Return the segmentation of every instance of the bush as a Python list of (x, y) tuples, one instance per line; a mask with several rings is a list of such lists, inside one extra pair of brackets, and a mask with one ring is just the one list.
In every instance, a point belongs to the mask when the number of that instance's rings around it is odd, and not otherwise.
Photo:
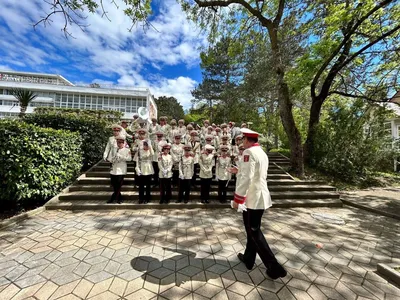
[(52, 114), (52, 113), (61, 115), (64, 114), (74, 114), (78, 116), (85, 117), (105, 119), (111, 122), (115, 122), (120, 120), (124, 114), (122, 112), (109, 110), (99, 110), (81, 109), (65, 108), (43, 107), (38, 107), (33, 110), (37, 114)]
[(2, 191), (0, 197), (2, 203), (1, 208), (22, 207), (26, 207), (36, 203), (43, 204), (45, 200), (57, 194), (77, 177), (82, 166), (81, 138), (79, 134), (66, 131), (38, 127), (15, 120), (0, 120), (0, 148), (1, 160), (0, 175)]
[(365, 177), (368, 171), (383, 171), (385, 168), (383, 162), (388, 162), (393, 161), (394, 153), (391, 145), (390, 136), (385, 132), (383, 124), (387, 115), (383, 107), (369, 107), (358, 101), (350, 105), (349, 103), (338, 103), (329, 112), (329, 116), (318, 125), (316, 135), (311, 163), (318, 169), (336, 177), (352, 182), (358, 181), (361, 177)]
[(25, 116), (24, 121), (31, 124), (34, 124), (41, 127), (48, 127), (56, 129), (62, 129), (74, 132), (79, 132), (83, 140), (82, 148), (84, 159), (83, 164), (85, 170), (102, 159), (102, 155), (109, 136), (112, 134), (107, 126), (110, 125), (110, 121), (105, 119), (89, 117), (90, 116), (84, 114), (82, 115), (74, 113), (61, 113), (57, 110), (44, 113), (37, 112)]

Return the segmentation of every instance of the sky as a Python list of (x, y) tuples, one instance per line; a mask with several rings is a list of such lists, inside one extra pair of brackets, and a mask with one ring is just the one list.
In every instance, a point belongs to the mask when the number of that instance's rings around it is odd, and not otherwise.
[[(64, 24), (61, 14), (53, 15), (51, 24), (38, 26), (33, 29), (33, 25), (50, 11), (50, 7), (45, 0), (1, 0), (0, 23), (0, 70), (10, 70), (59, 74), (75, 84), (88, 84), (96, 82), (106, 86), (116, 85), (122, 87), (148, 87), (155, 96), (175, 96), (185, 109), (191, 107), (191, 92), (201, 80), (200, 60), (199, 56), (201, 49), (207, 46), (206, 36), (192, 23), (188, 21), (176, 0), (153, 0), (152, 4), (154, 13), (150, 20), (152, 28), (144, 30), (142, 26), (135, 27), (129, 33), (130, 19), (123, 14), (122, 5), (118, 9), (108, 0), (103, 1), (105, 9), (111, 22), (100, 13), (94, 14), (87, 13), (85, 24), (89, 25), (83, 33), (78, 26), (69, 26), (68, 30), (74, 38), (66, 38), (62, 31)], [(116, 0), (117, 4), (122, 4), (123, 0)]]

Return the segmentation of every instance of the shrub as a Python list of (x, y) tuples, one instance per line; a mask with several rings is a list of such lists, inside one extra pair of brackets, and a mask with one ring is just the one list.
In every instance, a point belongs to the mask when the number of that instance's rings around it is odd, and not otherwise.
[(269, 152), (276, 152), (281, 154), (289, 158), (290, 158), (290, 149), (278, 148), (273, 148), (275, 149), (270, 149)]
[(394, 153), (391, 145), (390, 136), (385, 132), (383, 124), (387, 115), (384, 108), (367, 106), (361, 102), (357, 101), (353, 104), (345, 103), (338, 103), (330, 110), (327, 118), (320, 123), (318, 127), (313, 150), (312, 165), (325, 172), (339, 178), (352, 182), (358, 181), (361, 177), (365, 177), (368, 171), (378, 171), (384, 169), (384, 161), (388, 162), (392, 161)]
[(78, 116), (85, 117), (105, 119), (111, 122), (115, 122), (120, 120), (124, 114), (122, 112), (109, 110), (97, 110), (83, 109), (65, 108), (43, 107), (38, 107), (33, 110), (37, 114), (50, 114), (52, 113), (61, 115), (62, 114), (74, 114)]
[(26, 207), (32, 204), (37, 203), (41, 204), (50, 197), (54, 196), (77, 177), (82, 166), (81, 138), (78, 134), (63, 130), (57, 130), (46, 128), (42, 128), (15, 120), (0, 120), (0, 150), (1, 158), (0, 177), (2, 190), (0, 197), (2, 203), (1, 208), (20, 207)]
[(40, 113), (36, 112), (25, 116), (24, 121), (42, 127), (48, 127), (56, 129), (63, 129), (75, 132), (79, 132), (83, 140), (82, 148), (84, 159), (83, 164), (85, 170), (99, 161), (102, 157), (103, 152), (109, 136), (112, 134), (107, 126), (110, 125), (110, 121), (105, 119), (89, 117), (88, 115), (82, 115), (74, 113), (60, 113), (60, 111), (51, 111)]

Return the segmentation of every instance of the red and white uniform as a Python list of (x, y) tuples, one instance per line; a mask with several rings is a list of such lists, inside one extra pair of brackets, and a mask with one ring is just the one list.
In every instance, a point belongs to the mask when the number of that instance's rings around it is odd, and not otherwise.
[(239, 168), (234, 196), (234, 201), (239, 204), (245, 204), (247, 208), (254, 209), (266, 209), (272, 206), (272, 203), (269, 190), (267, 184), (267, 177), (269, 161), (267, 155), (257, 143), (243, 152), (243, 159)]

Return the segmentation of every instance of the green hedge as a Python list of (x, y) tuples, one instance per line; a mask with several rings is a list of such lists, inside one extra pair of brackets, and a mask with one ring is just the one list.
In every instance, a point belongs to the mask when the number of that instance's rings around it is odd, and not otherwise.
[(48, 127), (56, 129), (62, 129), (74, 132), (79, 132), (83, 140), (82, 147), (84, 158), (83, 164), (85, 170), (102, 159), (103, 152), (109, 136), (113, 135), (109, 127), (110, 123), (107, 119), (95, 118), (84, 115), (80, 115), (73, 113), (67, 113), (61, 114), (57, 111), (50, 112), (46, 113), (37, 113), (26, 115), (24, 119), (25, 122), (42, 127)]
[(74, 114), (82, 117), (86, 117), (106, 119), (110, 121), (110, 122), (114, 122), (118, 121), (122, 118), (123, 114), (122, 112), (109, 110), (99, 110), (81, 109), (65, 108), (43, 107), (38, 107), (33, 110), (37, 114), (53, 114), (51, 113), (58, 114)]
[(79, 174), (82, 164), (81, 138), (78, 134), (67, 131), (42, 128), (16, 120), (0, 120), (0, 143), (1, 165), (0, 169), (1, 191), (0, 197), (2, 209), (16, 207), (25, 207), (35, 204), (43, 204), (45, 200), (55, 195), (74, 180)]

